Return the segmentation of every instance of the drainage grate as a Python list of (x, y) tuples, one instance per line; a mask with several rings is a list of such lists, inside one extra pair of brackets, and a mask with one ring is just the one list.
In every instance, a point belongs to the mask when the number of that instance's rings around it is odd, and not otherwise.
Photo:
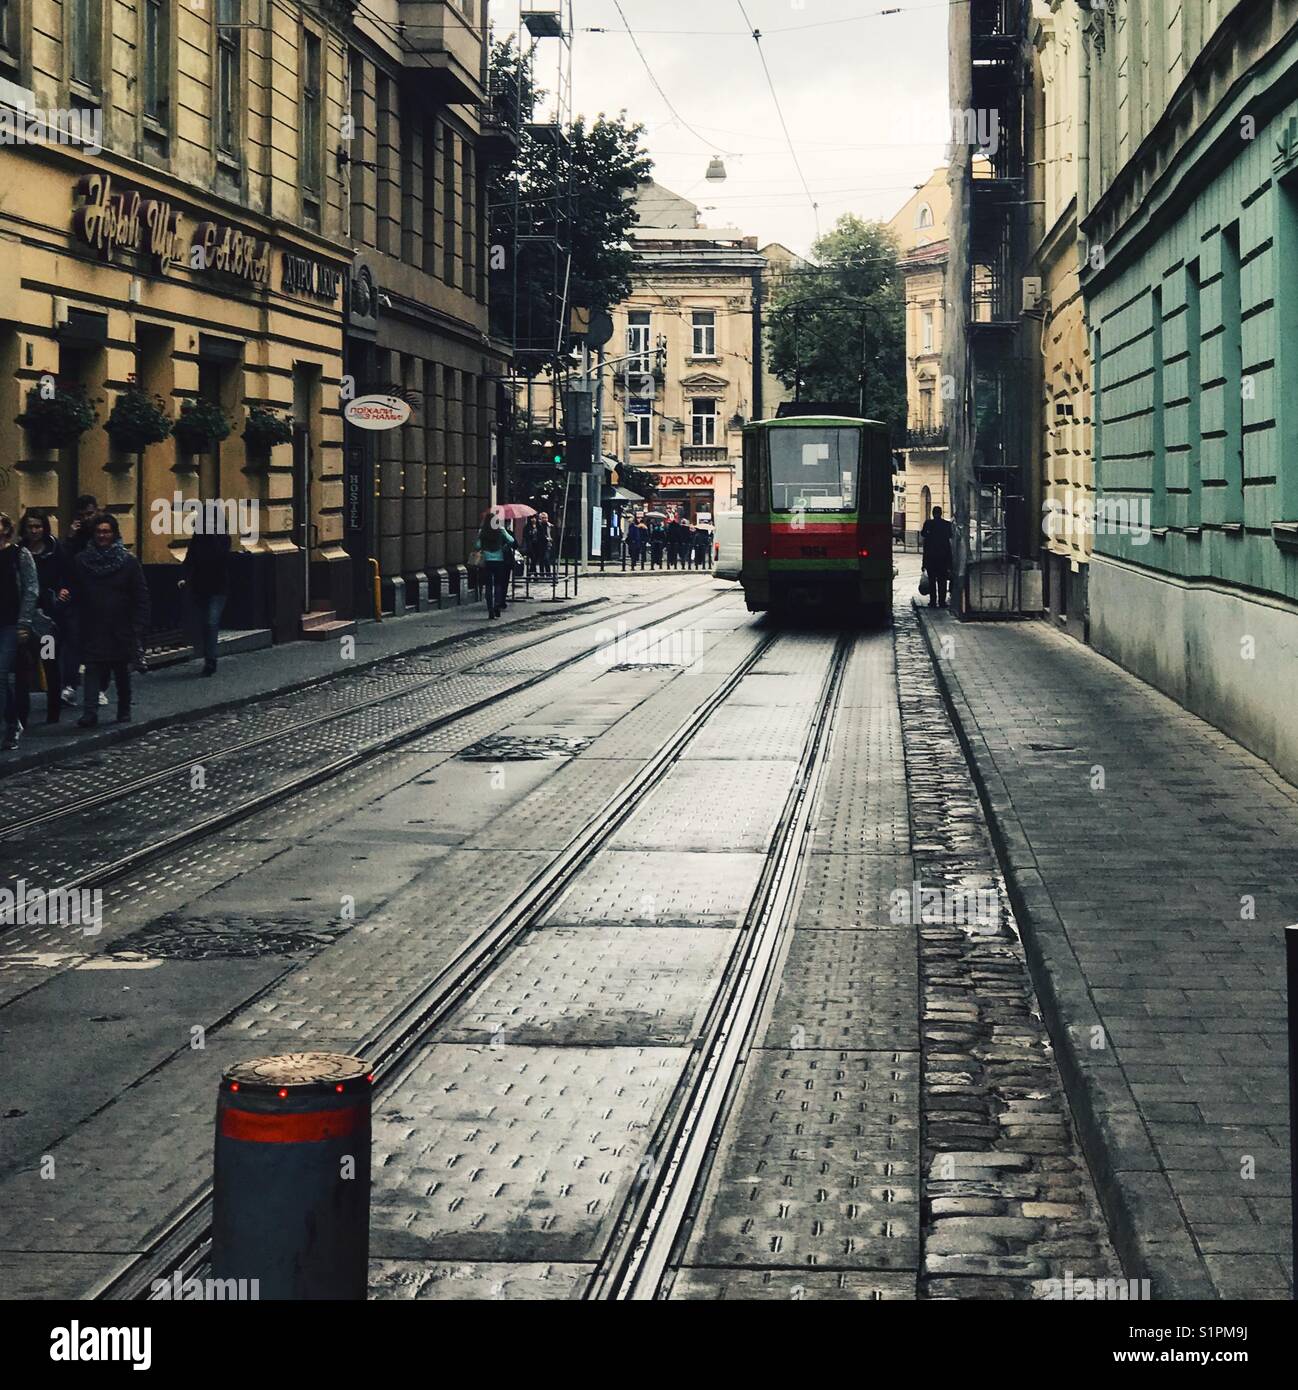
[(464, 760), (481, 761), (517, 761), (562, 758), (580, 753), (592, 743), (591, 737), (569, 737), (557, 735), (518, 735), (498, 734), (486, 737), (460, 752), (457, 757)]
[(244, 915), (232, 915), (191, 918), (179, 913), (168, 913), (145, 927), (122, 938), (109, 954), (118, 959), (158, 958), (188, 960), (265, 957), (325, 948), (350, 928), (350, 923), (336, 922), (323, 924), (305, 919), (284, 918), (272, 920)]
[(612, 666), (608, 668), (610, 672), (620, 672), (666, 670), (681, 669), (682, 663), (667, 661), (663, 662), (653, 661), (643, 661), (641, 662), (627, 662)]

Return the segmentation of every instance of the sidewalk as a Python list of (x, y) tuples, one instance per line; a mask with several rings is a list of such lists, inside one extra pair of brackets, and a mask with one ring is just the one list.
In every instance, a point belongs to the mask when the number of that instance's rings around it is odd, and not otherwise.
[(546, 613), (557, 619), (605, 602), (622, 593), (594, 575), (582, 577), (576, 598), (550, 600), (548, 586), (532, 599), (511, 602), (499, 621), (490, 622), (483, 601), (357, 624), (353, 657), (343, 660), (338, 641), (298, 641), (222, 656), (216, 676), (202, 679), (200, 659), (168, 665), (133, 678), (135, 721), (125, 726), (113, 725), (114, 704), (100, 710), (101, 726), (92, 732), (75, 728), (82, 709), (65, 710), (59, 725), (44, 724), (44, 695), (33, 695), (32, 720), (17, 752), (0, 754), (0, 777), (69, 756), (80, 756), (172, 723), (275, 696), (334, 676), (356, 674), (383, 660), (490, 630), (493, 634)]
[(1292, 1287), (1283, 927), (1298, 920), (1298, 789), (1226, 736), (1094, 652), (1039, 622), (963, 624), (924, 605), (920, 618), (991, 822), (1077, 1123), (1127, 1275), (1152, 1279), (1155, 1298), (1288, 1298)]

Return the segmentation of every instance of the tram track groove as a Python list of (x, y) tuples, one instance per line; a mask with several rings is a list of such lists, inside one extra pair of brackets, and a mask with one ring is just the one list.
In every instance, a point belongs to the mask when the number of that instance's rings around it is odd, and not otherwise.
[(794, 780), (777, 825), (733, 954), (686, 1069), (645, 1153), (659, 1156), (646, 1179), (633, 1186), (584, 1296), (587, 1301), (640, 1301), (656, 1299), (686, 1241), (691, 1217), (734, 1100), (788, 930), (835, 710), (853, 644), (850, 637), (838, 637)]
[[(481, 932), (463, 945), (432, 979), (391, 1011), (355, 1045), (354, 1051), (370, 1064), (376, 1096), (396, 1083), (428, 1034), (469, 998), (491, 967), (537, 923), (636, 809), (642, 797), (676, 767), (686, 747), (777, 639), (778, 633), (760, 633), (754, 646), (611, 798), (585, 821), (582, 827)], [(150, 1245), (93, 1285), (85, 1297), (95, 1300), (145, 1300), (154, 1281), (178, 1272), (186, 1279), (203, 1268), (210, 1242), (212, 1192), (210, 1181), (197, 1190), (163, 1225)], [(702, 606), (694, 603), (672, 617)]]

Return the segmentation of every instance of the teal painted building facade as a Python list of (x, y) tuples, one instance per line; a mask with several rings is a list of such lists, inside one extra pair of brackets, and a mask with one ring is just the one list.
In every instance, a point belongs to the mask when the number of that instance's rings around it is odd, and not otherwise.
[(1093, 361), (1097, 506), (1090, 589), (1090, 638), (1095, 647), (1244, 743), (1292, 779), (1298, 778), (1298, 4), (1269, 0), (1167, 4), (1146, 0), (1093, 11), (1086, 28), (1083, 233), (1088, 257), (1083, 282)]

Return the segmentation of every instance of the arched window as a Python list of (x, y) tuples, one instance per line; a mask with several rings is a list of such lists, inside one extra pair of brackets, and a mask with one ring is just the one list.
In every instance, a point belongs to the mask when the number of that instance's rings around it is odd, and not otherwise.
[(920, 205), (916, 215), (915, 227), (920, 229), (933, 227), (934, 223), (933, 214), (930, 206), (926, 203)]

